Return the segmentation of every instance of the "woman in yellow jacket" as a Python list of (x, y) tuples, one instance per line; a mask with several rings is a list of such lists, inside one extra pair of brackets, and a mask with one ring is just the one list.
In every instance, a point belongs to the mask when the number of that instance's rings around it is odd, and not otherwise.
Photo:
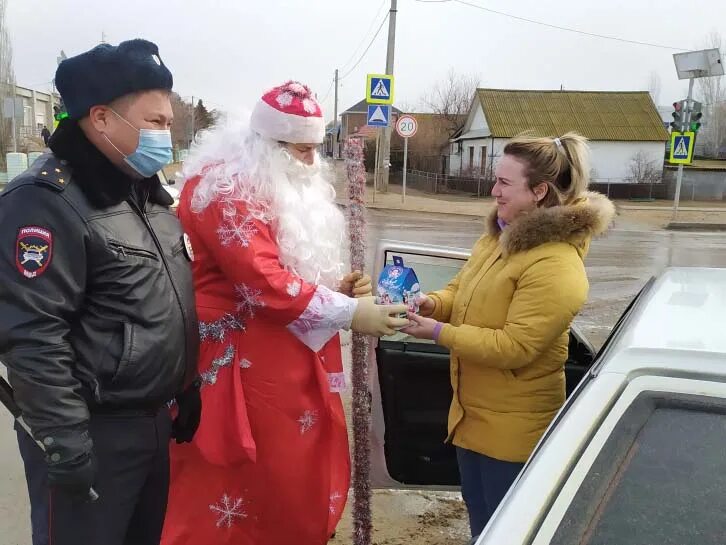
[(488, 232), (476, 243), (470, 259), (446, 288), (422, 297), (420, 316), (410, 314), (411, 326), (402, 331), (418, 338), (431, 339), (450, 349), (453, 398), (449, 415), (449, 440), (456, 446), (464, 499), (469, 513), (472, 536), (480, 534), (565, 399), (564, 364), (567, 358), (569, 326), (587, 299), (588, 282), (583, 262), (592, 237), (606, 231), (614, 216), (614, 206), (605, 196), (587, 192), (589, 177), (589, 149), (585, 138), (571, 132), (558, 138), (516, 137), (506, 145), (496, 168), (496, 183), (492, 191), (497, 207), (488, 219)]

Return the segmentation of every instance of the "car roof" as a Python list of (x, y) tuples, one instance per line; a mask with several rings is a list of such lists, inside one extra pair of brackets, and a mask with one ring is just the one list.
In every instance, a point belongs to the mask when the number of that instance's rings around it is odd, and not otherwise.
[(726, 377), (726, 269), (708, 268), (669, 268), (660, 275), (649, 288), (644, 291), (623, 323), (620, 331), (603, 353), (601, 361), (598, 365), (597, 373), (610, 372), (630, 374), (637, 371), (661, 374), (706, 372)]

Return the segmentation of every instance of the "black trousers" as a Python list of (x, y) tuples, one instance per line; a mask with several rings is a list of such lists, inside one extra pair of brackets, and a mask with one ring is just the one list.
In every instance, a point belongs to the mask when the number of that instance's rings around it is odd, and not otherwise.
[[(159, 545), (167, 504), (169, 481), (169, 458), (168, 447), (171, 430), (171, 420), (167, 410), (163, 409), (157, 415), (133, 414), (93, 414), (89, 426), (98, 465), (98, 475), (95, 488), (101, 498), (94, 503), (72, 498), (57, 490), (48, 490), (47, 483), (43, 486), (46, 478), (43, 454), (36, 445), (36, 450), (23, 448), (32, 512), (43, 513), (48, 512), (47, 529), (50, 545)], [(45, 532), (35, 526), (43, 523), (41, 516), (33, 516), (33, 534), (40, 536)]]

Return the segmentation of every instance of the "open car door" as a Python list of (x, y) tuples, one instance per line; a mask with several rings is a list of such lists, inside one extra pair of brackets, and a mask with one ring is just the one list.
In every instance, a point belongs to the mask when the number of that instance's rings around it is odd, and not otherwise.
[[(454, 446), (444, 443), (447, 433), (447, 418), (452, 395), (450, 380), (448, 350), (429, 341), (415, 339), (400, 332), (393, 336), (380, 339), (370, 354), (370, 372), (372, 403), (372, 450), (371, 457), (373, 486), (387, 488), (407, 487), (418, 488), (425, 486), (439, 488), (451, 488), (459, 485), (459, 476)], [(375, 256), (374, 279), (386, 264), (393, 264), (393, 255), (402, 257), (406, 265), (415, 269), (422, 289), (427, 292), (444, 288), (469, 258), (469, 250), (383, 240), (378, 245)], [(592, 347), (573, 326), (570, 336), (570, 349), (566, 369), (567, 392), (568, 396), (588, 371), (596, 355)]]

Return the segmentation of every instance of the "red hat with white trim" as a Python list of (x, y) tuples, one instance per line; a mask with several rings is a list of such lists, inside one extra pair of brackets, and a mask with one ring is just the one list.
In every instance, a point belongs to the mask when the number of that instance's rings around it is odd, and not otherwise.
[(250, 123), (251, 129), (263, 136), (270, 139), (283, 142), (297, 144), (321, 144), (324, 139), (325, 126), (321, 108), (309, 87), (298, 82), (290, 81), (265, 93), (252, 112)]

